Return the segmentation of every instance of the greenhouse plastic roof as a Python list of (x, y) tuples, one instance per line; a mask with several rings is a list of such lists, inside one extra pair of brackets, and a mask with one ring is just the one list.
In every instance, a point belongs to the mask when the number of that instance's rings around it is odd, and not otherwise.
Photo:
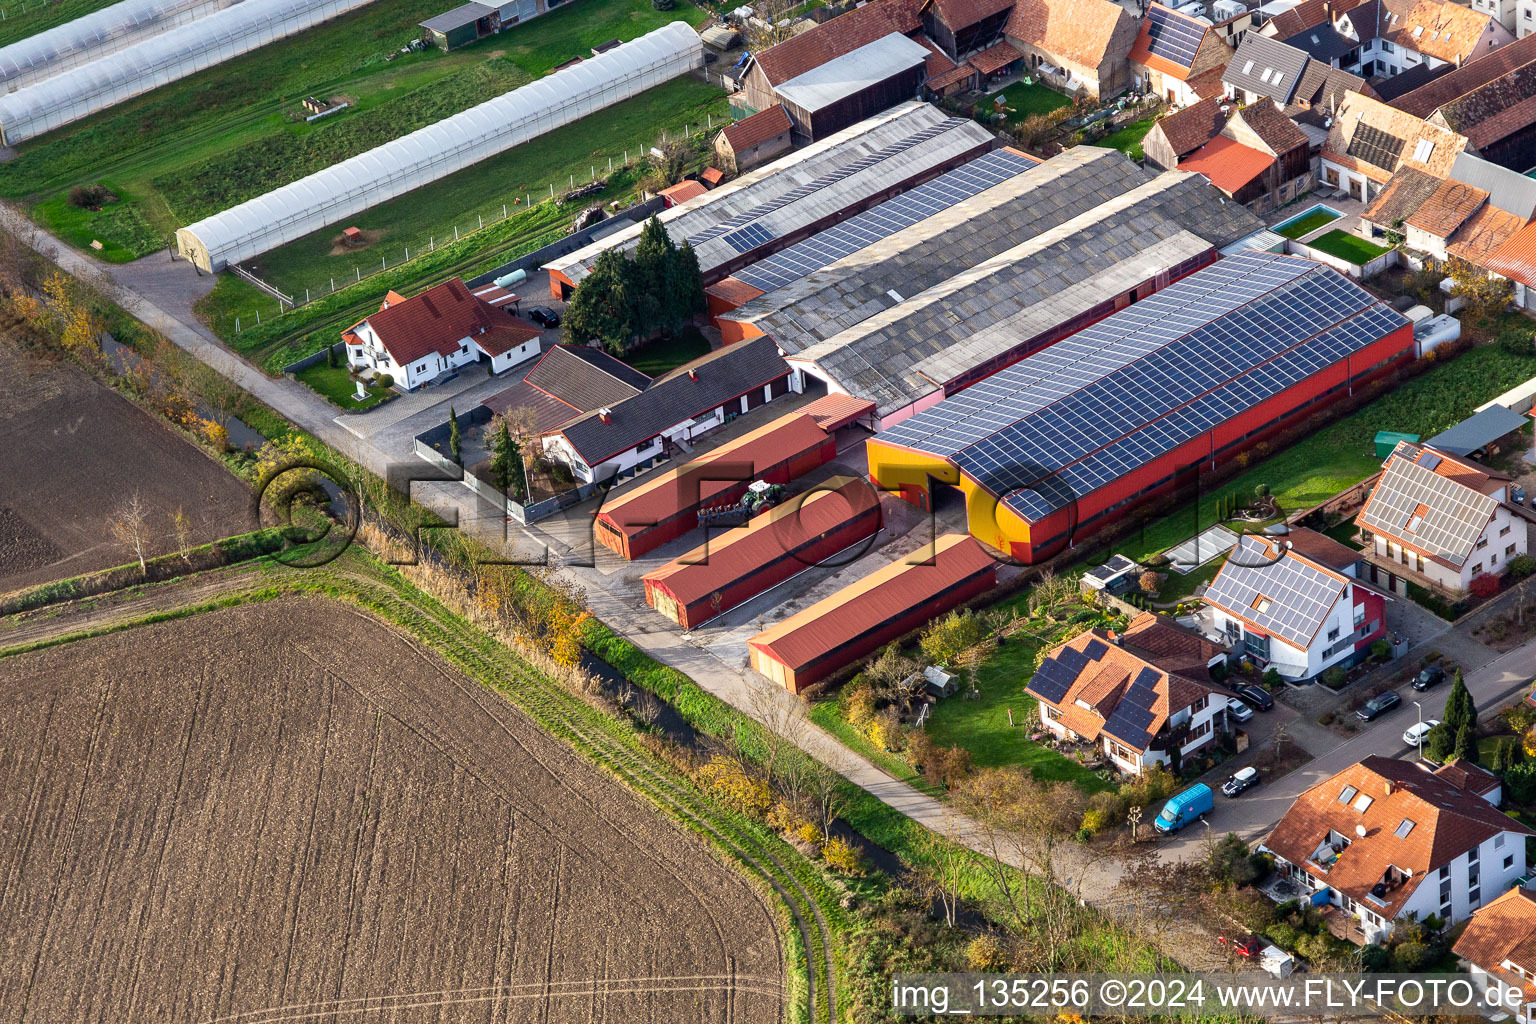
[(0, 49), (0, 83), (11, 89), (57, 74), (66, 69), (123, 49), (143, 39), (197, 19), (232, 5), (241, 0), (126, 0), (20, 40)]
[(625, 44), (445, 119), (181, 229), (177, 237), (182, 252), (205, 268), (215, 270), (284, 244), (635, 95), (703, 64), (703, 48), (698, 36), (683, 22), (673, 22)]
[[(675, 243), (687, 239), (699, 250), (700, 265), (707, 273), (710, 266), (702, 249), (707, 235), (751, 228), (750, 221), (770, 218), (781, 206), (793, 204), (799, 214), (814, 206), (824, 215), (844, 209), (888, 186), (871, 183), (899, 181), (914, 174), (920, 165), (948, 161), (957, 145), (962, 150), (989, 143), (992, 136), (973, 122), (952, 118), (930, 104), (912, 101), (861, 122), (739, 177), (701, 197), (660, 213), (659, 218)], [(645, 225), (637, 224), (544, 265), (578, 285), (600, 253), (610, 249), (632, 249)], [(938, 145), (921, 144), (916, 151), (888, 152), (919, 134), (942, 126)], [(720, 247), (733, 258), (741, 253), (724, 244)], [(800, 189), (807, 190), (801, 203), (793, 198)], [(773, 239), (759, 237), (760, 246)], [(825, 181), (836, 174), (837, 182)]]
[(6, 145), (13, 145), (89, 115), (365, 5), (370, 0), (259, 0), (231, 6), (39, 81), (0, 98), (0, 131)]

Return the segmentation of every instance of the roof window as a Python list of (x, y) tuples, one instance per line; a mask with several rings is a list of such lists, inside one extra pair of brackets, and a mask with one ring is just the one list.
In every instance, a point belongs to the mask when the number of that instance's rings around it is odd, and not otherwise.
[(1355, 800), (1352, 806), (1358, 812), (1363, 813), (1374, 803), (1374, 798), (1367, 794), (1361, 793)]
[(1252, 610), (1261, 613), (1267, 612), (1270, 608), (1272, 603), (1270, 599), (1262, 595), (1257, 595), (1253, 601), (1251, 606)]
[(1241, 72), (1246, 75), (1251, 73), (1254, 66), (1254, 60), (1247, 60)]
[(1434, 143), (1426, 139), (1419, 139), (1415, 148), (1414, 158), (1421, 163), (1429, 160), (1434, 150)]
[(1347, 785), (1342, 791), (1338, 799), (1339, 803), (1347, 804), (1352, 801), (1358, 792), (1358, 788)]
[(1415, 827), (1415, 822), (1410, 819), (1404, 818), (1395, 831), (1395, 835), (1399, 838), (1406, 838)]

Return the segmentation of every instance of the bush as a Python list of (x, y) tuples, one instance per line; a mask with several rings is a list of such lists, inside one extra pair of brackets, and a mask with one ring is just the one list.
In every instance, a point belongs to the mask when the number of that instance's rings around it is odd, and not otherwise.
[(1488, 573), (1482, 573), (1473, 578), (1469, 584), (1469, 590), (1474, 596), (1485, 599), (1493, 596), (1500, 591), (1500, 582), (1498, 577)]
[(1389, 971), (1391, 958), (1387, 950), (1378, 944), (1370, 944), (1363, 947), (1361, 951), (1361, 962), (1363, 970), (1377, 973)]
[(1370, 650), (1371, 655), (1378, 660), (1385, 660), (1390, 656), (1391, 650), (1390, 644), (1386, 640), (1382, 639), (1376, 641), (1371, 645)]
[(971, 969), (975, 971), (994, 971), (1007, 965), (1007, 953), (1003, 943), (997, 936), (991, 933), (984, 933), (971, 941), (966, 948), (966, 958)]
[(67, 200), (70, 205), (81, 209), (98, 210), (107, 204), (114, 201), (118, 198), (110, 189), (100, 184), (76, 185), (70, 189)]
[(1270, 494), (1270, 489), (1267, 484), (1261, 483), (1254, 487), (1255, 498), (1262, 499), (1266, 497)]
[(1506, 769), (1503, 776), (1505, 790), (1504, 794), (1508, 800), (1518, 804), (1528, 804), (1536, 800), (1536, 761), (1527, 760)]
[(1268, 931), (1268, 935), (1273, 943), (1283, 949), (1290, 951), (1296, 951), (1296, 947), (1298, 935), (1295, 928), (1286, 922), (1280, 922), (1271, 926)]
[(856, 849), (842, 837), (835, 836), (823, 847), (822, 854), (827, 864), (836, 871), (846, 875), (858, 875), (863, 873), (864, 869), (862, 858)]
[(1518, 580), (1526, 578), (1536, 572), (1536, 557), (1526, 554), (1522, 554), (1510, 559), (1506, 565), (1506, 572), (1512, 580)]
[(1269, 668), (1264, 673), (1262, 677), (1263, 684), (1272, 689), (1278, 688), (1282, 686), (1284, 682), (1283, 678), (1279, 672), (1274, 668)]
[(1408, 941), (1397, 944), (1390, 952), (1390, 959), (1393, 970), (1399, 973), (1416, 973), (1424, 967), (1427, 959), (1428, 949), (1424, 943), (1415, 941)]
[(386, 373), (376, 374), (375, 381), (376, 386), (383, 388), (389, 388), (394, 386), (394, 380), (391, 374)]

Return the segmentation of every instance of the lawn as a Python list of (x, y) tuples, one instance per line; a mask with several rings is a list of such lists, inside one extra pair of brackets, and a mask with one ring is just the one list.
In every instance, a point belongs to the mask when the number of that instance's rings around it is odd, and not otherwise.
[(1339, 215), (1330, 210), (1320, 209), (1306, 214), (1284, 226), (1274, 229), (1281, 235), (1289, 239), (1296, 240), (1312, 232), (1337, 219)]
[(1144, 159), (1142, 144), (1145, 137), (1155, 123), (1155, 119), (1149, 118), (1134, 123), (1104, 137), (1092, 145), (1114, 149), (1124, 153), (1129, 159), (1138, 162)]
[(1032, 115), (1043, 114), (1071, 105), (1071, 98), (1038, 83), (1026, 85), (1021, 81), (1016, 81), (999, 92), (988, 96), (989, 105), (998, 96), (1002, 96), (1005, 104), (1014, 110), (1007, 116), (1010, 122), (1016, 123)]
[(66, 193), (58, 195), (34, 207), (33, 216), (45, 229), (79, 249), (90, 249), (92, 241), (99, 241), (102, 246), (94, 254), (107, 262), (124, 263), (168, 245), (171, 237), (157, 234), (145, 218), (140, 200), (113, 182), (104, 182), (118, 198), (97, 211), (71, 206)]
[(1305, 244), (1324, 253), (1346, 260), (1355, 265), (1361, 266), (1392, 250), (1388, 248), (1380, 246), (1339, 229), (1335, 229)]
[[(406, 247), (418, 254), (453, 237), (456, 226), (462, 233), (476, 229), (482, 216), (487, 225), (502, 218), (503, 203), (511, 214), (518, 210), (517, 200), (532, 204), (548, 198), (550, 183), (563, 192), (573, 174), (579, 183), (587, 179), (594, 163), (603, 171), (610, 154), (618, 167), (627, 149), (632, 158), (658, 139), (661, 132), (703, 123), (707, 115), (724, 116), (729, 106), (720, 88), (683, 76), (348, 219), (348, 224), (374, 234), (375, 241), (362, 251), (339, 250), (336, 244), (341, 225), (333, 225), (267, 253), (247, 264), (260, 276), (287, 293), (301, 297), (307, 287), (318, 295), (328, 290), (330, 280), (344, 281), (379, 268), (381, 256), (392, 266), (403, 259)], [(575, 217), (578, 208), (561, 216)]]
[[(629, 39), (676, 19), (700, 23), (705, 12), (683, 2), (670, 12), (656, 12), (647, 0), (611, 0), (570, 5), (447, 55), (435, 49), (384, 59), (418, 32), (416, 23), (443, 10), (438, 0), (377, 0), (365, 8), (281, 42), (241, 56), (23, 145), (16, 159), (0, 166), (0, 197), (42, 204), (81, 183), (110, 179), (137, 198), (137, 215), (147, 226), (106, 222), (72, 232), (70, 240), (114, 226), (122, 235), (101, 240), (116, 252), (142, 255), (164, 244), (176, 228), (537, 78), (571, 57), (589, 54), (592, 45), (613, 38)], [(299, 101), (309, 95), (346, 98), (353, 106), (334, 117), (308, 124), (300, 116)], [(457, 210), (462, 227), (495, 195), (508, 201), (525, 178), (501, 189), (485, 188)], [(653, 113), (654, 131), (622, 137), (632, 147), (681, 121)], [(543, 180), (588, 169), (564, 159)], [(54, 224), (59, 210), (45, 206), (38, 219)], [(704, 110), (681, 112), (702, 119)]]
[(695, 328), (689, 326), (672, 338), (657, 339), (624, 355), (623, 360), (634, 368), (654, 378), (658, 377), (701, 356), (708, 354), (710, 350), (709, 341)]
[(364, 410), (378, 405), (394, 393), (390, 388), (369, 387), (368, 398), (360, 402), (356, 397), (356, 383), (350, 379), (348, 368), (344, 365), (333, 368), (322, 362), (294, 374), (295, 378), (325, 397), (338, 407), (349, 410)]
[[(1037, 702), (1023, 693), (1023, 688), (1035, 669), (1040, 645), (1032, 640), (1016, 636), (1007, 640), (987, 661), (975, 670), (975, 684), (981, 695), (979, 699), (969, 699), (963, 686), (961, 692), (936, 704), (925, 728), (934, 742), (942, 746), (960, 746), (969, 750), (977, 767), (1023, 765), (1041, 780), (1072, 782), (1087, 793), (1113, 788), (1111, 784), (1057, 751), (1026, 738), (1038, 718)], [(1009, 724), (1008, 711), (1012, 710), (1013, 726)]]
[(1471, 349), (1447, 364), (1436, 366), (1356, 411), (1202, 495), (1199, 500), (1147, 525), (1146, 529), (1116, 547), (1129, 557), (1141, 560), (1170, 547), (1216, 521), (1216, 498), (1234, 494), (1251, 495), (1258, 484), (1267, 484), (1283, 510), (1299, 512), (1380, 470), (1381, 461), (1374, 456), (1373, 438), (1378, 429), (1400, 430), (1429, 437), (1459, 422), (1487, 400), (1536, 375), (1536, 357), (1515, 355), (1491, 345)]

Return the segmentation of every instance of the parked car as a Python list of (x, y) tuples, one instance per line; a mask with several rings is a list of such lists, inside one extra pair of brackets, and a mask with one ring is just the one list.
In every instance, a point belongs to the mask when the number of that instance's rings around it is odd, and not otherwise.
[(1255, 768), (1248, 766), (1240, 769), (1228, 778), (1222, 787), (1222, 791), (1226, 797), (1235, 797), (1250, 788), (1259, 784), (1261, 780), (1259, 774)]
[(1437, 665), (1429, 665), (1416, 675), (1411, 684), (1413, 689), (1422, 692), (1438, 684), (1444, 680), (1446, 674), (1443, 668)]
[(1198, 783), (1188, 789), (1170, 798), (1153, 822), (1155, 828), (1161, 833), (1172, 833), (1193, 821), (1203, 817), (1213, 809), (1214, 804), (1212, 791), (1204, 783)]
[(1253, 718), (1254, 712), (1249, 706), (1242, 701), (1234, 697), (1228, 697), (1228, 713), (1235, 722), (1246, 722)]
[(1358, 718), (1368, 723), (1383, 714), (1397, 707), (1402, 701), (1397, 691), (1387, 691), (1367, 701), (1356, 713)]
[(527, 312), (527, 317), (544, 328), (554, 328), (559, 326), (561, 321), (558, 313), (549, 307), (536, 306), (530, 308)]
[(1430, 731), (1440, 724), (1439, 720), (1430, 719), (1417, 723), (1405, 731), (1402, 737), (1404, 743), (1412, 747), (1418, 747)]
[(1265, 944), (1255, 936), (1249, 936), (1245, 938), (1229, 937), (1222, 935), (1218, 937), (1218, 942), (1237, 956), (1247, 959), (1254, 959), (1258, 958)]
[(1274, 705), (1274, 699), (1267, 691), (1260, 687), (1246, 683), (1235, 688), (1238, 695), (1246, 701), (1261, 711), (1270, 711)]

